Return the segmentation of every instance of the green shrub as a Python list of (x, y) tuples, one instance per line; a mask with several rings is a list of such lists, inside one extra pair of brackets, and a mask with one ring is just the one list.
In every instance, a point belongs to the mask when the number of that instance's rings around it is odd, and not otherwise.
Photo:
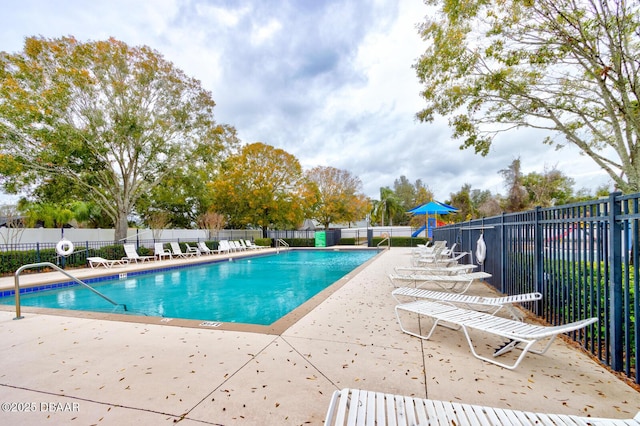
[[(427, 239), (423, 238), (405, 237), (390, 237), (390, 245), (393, 247), (415, 247), (419, 244), (426, 244)], [(381, 237), (373, 237), (372, 242), (372, 246), (376, 246), (385, 239)], [(384, 246), (386, 245), (386, 241), (383, 245)]]
[(263, 246), (271, 247), (272, 245), (272, 239), (270, 238), (255, 238), (254, 242), (256, 245)]
[(356, 243), (356, 239), (354, 238), (341, 238), (339, 244), (342, 245), (355, 245)]
[[(84, 266), (86, 263), (86, 251), (82, 249), (77, 249), (74, 253), (67, 257), (63, 258), (59, 258), (54, 248), (46, 248), (48, 249), (17, 251), (10, 251), (0, 252), (0, 274), (5, 275), (13, 274), (21, 267), (28, 264), (32, 264), (46, 262), (52, 263), (61, 267), (69, 267)], [(37, 269), (28, 269), (24, 273), (33, 272)]]
[(291, 247), (314, 247), (315, 245), (315, 239), (307, 238), (283, 238), (284, 241)]
[[(97, 249), (91, 248), (88, 250), (87, 257), (102, 257), (106, 259), (120, 259), (125, 256), (124, 247), (120, 243), (115, 245), (109, 245), (103, 246)], [(142, 247), (139, 251), (142, 252)]]

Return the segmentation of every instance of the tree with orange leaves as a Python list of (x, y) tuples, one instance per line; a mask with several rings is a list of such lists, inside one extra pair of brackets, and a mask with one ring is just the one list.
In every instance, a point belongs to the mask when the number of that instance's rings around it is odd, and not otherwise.
[(317, 220), (328, 230), (330, 223), (348, 223), (357, 221), (364, 218), (370, 209), (370, 203), (366, 196), (361, 193), (362, 183), (358, 177), (353, 175), (349, 171), (330, 167), (318, 166), (306, 172), (308, 179), (315, 184), (316, 192), (316, 200), (310, 217)]
[(267, 229), (282, 229), (300, 226), (310, 206), (314, 201), (314, 191), (304, 175), (299, 161), (292, 155), (285, 151), (260, 142), (245, 145), (238, 155), (232, 156), (223, 164), (219, 178), (210, 183), (212, 209), (227, 216), (227, 223), (234, 228), (256, 227), (262, 229), (265, 237)]

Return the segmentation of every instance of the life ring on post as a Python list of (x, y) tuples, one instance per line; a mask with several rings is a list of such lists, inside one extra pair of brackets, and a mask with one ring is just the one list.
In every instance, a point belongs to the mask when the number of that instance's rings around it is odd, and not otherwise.
[(67, 256), (73, 253), (74, 249), (73, 243), (70, 241), (65, 239), (61, 239), (56, 245), (56, 252), (61, 256)]

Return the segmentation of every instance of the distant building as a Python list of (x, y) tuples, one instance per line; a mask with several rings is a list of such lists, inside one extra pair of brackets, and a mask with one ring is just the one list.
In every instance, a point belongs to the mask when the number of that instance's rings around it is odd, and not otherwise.
[(0, 216), (0, 228), (22, 228), (26, 226), (24, 225), (26, 217), (22, 216), (14, 217), (4, 217)]

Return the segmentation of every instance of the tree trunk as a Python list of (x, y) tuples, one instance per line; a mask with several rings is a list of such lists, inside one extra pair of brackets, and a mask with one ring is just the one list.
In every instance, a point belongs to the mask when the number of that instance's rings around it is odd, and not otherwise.
[(128, 227), (127, 212), (120, 211), (115, 223), (115, 234), (114, 239), (116, 243), (122, 243), (127, 236)]

